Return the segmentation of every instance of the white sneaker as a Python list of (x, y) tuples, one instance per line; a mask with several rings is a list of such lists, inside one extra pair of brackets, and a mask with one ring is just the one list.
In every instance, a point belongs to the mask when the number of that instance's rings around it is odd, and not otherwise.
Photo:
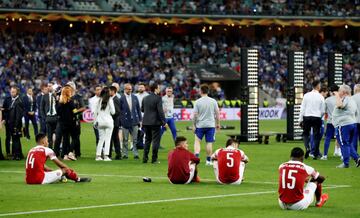
[(320, 160), (327, 160), (327, 155), (325, 155), (321, 157)]
[(103, 161), (103, 157), (102, 159), (101, 156), (97, 156), (95, 160), (98, 161)]
[(310, 153), (309, 156), (309, 157), (314, 158), (315, 156), (314, 155)]
[(337, 151), (338, 152), (334, 152), (334, 156), (337, 157), (341, 157), (341, 153)]
[(104, 159), (104, 161), (112, 161), (112, 159), (107, 156), (105, 156)]
[(77, 160), (73, 152), (71, 152), (68, 154), (68, 158), (73, 161), (76, 161)]
[(208, 161), (207, 160), (205, 165), (208, 166), (214, 165), (213, 164), (213, 162), (209, 161)]

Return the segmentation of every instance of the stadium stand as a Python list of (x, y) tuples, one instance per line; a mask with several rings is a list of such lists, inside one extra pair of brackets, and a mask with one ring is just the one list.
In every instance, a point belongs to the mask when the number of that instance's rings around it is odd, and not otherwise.
[[(333, 16), (337, 17), (352, 16), (360, 16), (360, 6), (357, 0), (323, 0), (294, 0), (290, 1), (282, 0), (217, 0), (192, 0), (188, 1), (182, 0), (131, 0), (133, 1), (119, 0), (96, 1), (94, 0), (16, 0), (12, 1), (6, 0), (0, 0), (0, 7), (11, 8), (33, 8), (44, 9), (46, 4), (46, 9), (50, 10), (54, 9), (58, 10), (101, 11), (114, 11), (129, 12), (134, 10), (141, 13), (149, 13), (153, 12), (160, 13), (191, 14), (204, 14), (227, 15), (262, 15), (285, 16)], [(97, 3), (106, 5), (104, 6), (98, 5)]]
[[(334, 50), (343, 52), (345, 56), (345, 82), (350, 83), (358, 83), (360, 79), (360, 55), (358, 42), (344, 40), (339, 42), (326, 41), (321, 44), (321, 40), (311, 39), (281, 37), (260, 41), (249, 41), (249, 39), (238, 39), (234, 41), (230, 38), (203, 36), (185, 36), (185, 39), (158, 34), (140, 34), (110, 35), (102, 36), (98, 34), (82, 33), (37, 33), (33, 34), (20, 33), (0, 33), (0, 69), (1, 81), (0, 88), (3, 94), (14, 82), (24, 90), (31, 85), (39, 88), (42, 81), (54, 80), (61, 84), (72, 78), (77, 81), (81, 93), (86, 97), (90, 94), (89, 89), (96, 84), (109, 83), (116, 81), (123, 85), (126, 82), (136, 83), (140, 81), (161, 82), (163, 88), (170, 84), (174, 85), (174, 91), (177, 98), (184, 99), (196, 99), (200, 82), (198, 76), (186, 66), (191, 63), (200, 64), (218, 65), (222, 67), (230, 68), (235, 71), (239, 70), (239, 48), (244, 45), (249, 45), (260, 49), (260, 82), (261, 88), (273, 97), (284, 97), (285, 87), (287, 78), (286, 57), (288, 48), (306, 50), (306, 84), (310, 84), (315, 79), (325, 79), (327, 72), (327, 52)], [(227, 96), (221, 92), (217, 98), (221, 99)]]

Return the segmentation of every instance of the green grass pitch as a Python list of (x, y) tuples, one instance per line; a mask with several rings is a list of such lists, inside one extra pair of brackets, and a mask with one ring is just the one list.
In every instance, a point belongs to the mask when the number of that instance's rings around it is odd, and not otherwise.
[[(239, 146), (251, 159), (245, 171), (245, 182), (239, 186), (228, 186), (216, 184), (212, 167), (207, 167), (204, 162), (205, 156), (204, 145), (202, 148), (199, 175), (202, 179), (201, 183), (186, 185), (170, 185), (166, 179), (167, 169), (167, 152), (174, 147), (169, 131), (165, 133), (161, 144), (166, 148), (159, 151), (160, 165), (142, 164), (140, 160), (134, 160), (132, 156), (127, 160), (107, 162), (95, 162), (95, 139), (91, 125), (83, 123), (81, 136), (82, 154), (81, 159), (75, 162), (65, 162), (79, 173), (93, 178), (92, 183), (82, 184), (76, 184), (71, 181), (63, 183), (42, 186), (38, 185), (25, 185), (24, 180), (25, 161), (0, 161), (0, 216), (9, 216), (17, 212), (30, 212), (26, 214), (19, 214), (15, 216), (38, 217), (171, 217), (300, 217), (360, 217), (360, 169), (356, 168), (353, 162), (350, 169), (335, 169), (336, 165), (340, 164), (339, 158), (333, 157), (334, 142), (331, 144), (328, 161), (308, 160), (304, 162), (313, 167), (326, 177), (324, 192), (329, 193), (330, 198), (323, 208), (310, 207), (307, 211), (283, 211), (279, 208), (277, 200), (277, 171), (279, 164), (288, 160), (291, 148), (295, 146), (303, 147), (302, 142), (295, 142), (277, 143), (274, 137), (270, 138), (270, 144), (244, 143)], [(281, 121), (260, 121), (260, 127), (261, 131), (285, 132), (285, 120)], [(236, 130), (222, 131), (217, 133), (214, 149), (223, 146), (227, 138), (226, 134), (239, 132), (239, 122), (228, 121), (221, 124), (236, 126)], [(187, 136), (191, 151), (193, 151), (194, 134), (184, 129), (190, 122), (177, 122), (178, 135)], [(33, 135), (30, 141), (22, 139), (24, 154), (34, 145)], [(144, 175), (152, 178), (152, 183), (145, 183), (141, 180)], [(4, 128), (0, 131), (4, 153)], [(320, 148), (323, 149), (323, 141)]]

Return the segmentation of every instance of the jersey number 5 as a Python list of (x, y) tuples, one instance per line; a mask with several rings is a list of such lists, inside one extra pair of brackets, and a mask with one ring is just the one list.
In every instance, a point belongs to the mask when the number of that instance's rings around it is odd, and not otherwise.
[(31, 165), (31, 169), (35, 168), (34, 167), (35, 157), (34, 159), (33, 154), (31, 154), (27, 160), (26, 163), (26, 167), (27, 169), (29, 165)]
[(233, 167), (234, 165), (234, 158), (232, 157), (233, 155), (233, 153), (226, 153), (227, 163), (226, 162), (228, 168), (229, 167)]
[[(282, 180), (282, 187), (283, 189), (287, 188), (289, 189), (293, 189), (295, 188), (296, 178), (292, 175), (298, 173), (298, 171), (296, 170), (290, 170), (286, 171), (284, 168), (282, 171), (282, 176), (281, 174)], [(286, 183), (286, 178), (289, 181), (287, 182)]]

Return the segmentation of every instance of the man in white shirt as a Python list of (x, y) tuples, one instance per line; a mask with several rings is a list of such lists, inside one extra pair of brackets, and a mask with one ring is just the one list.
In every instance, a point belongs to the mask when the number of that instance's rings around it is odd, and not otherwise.
[(149, 95), (148, 91), (147, 93), (146, 90), (145, 83), (141, 82), (138, 85), (138, 91), (135, 95), (138, 99), (140, 106), (141, 109), (142, 103), (143, 98)]
[[(90, 109), (92, 114), (94, 114), (95, 110), (96, 110), (96, 106), (99, 101), (100, 97), (99, 97), (102, 90), (102, 86), (98, 85), (95, 88), (95, 95), (89, 99), (89, 109)], [(93, 127), (96, 138), (96, 146), (97, 146), (99, 139), (99, 133), (97, 128)]]
[[(145, 83), (141, 82), (138, 85), (137, 90), (138, 88), (137, 92), (138, 91), (135, 95), (138, 99), (140, 107), (141, 109), (142, 105), (142, 102), (144, 98), (145, 97), (149, 95), (149, 94), (150, 93), (146, 92), (146, 88)], [(144, 133), (142, 139), (142, 140), (137, 141), (138, 145), (143, 146), (144, 144), (145, 138), (145, 134), (141, 126), (140, 129), (140, 130)], [(142, 116), (144, 115), (143, 111), (142, 113), (141, 111)], [(133, 147), (129, 148), (132, 149), (132, 148)], [(161, 149), (161, 146), (160, 147)]]
[[(319, 93), (321, 85), (319, 80), (315, 80), (312, 84), (313, 90), (305, 94), (301, 106), (299, 120), (300, 125), (303, 129), (303, 135), (304, 143), (306, 150), (305, 158), (308, 158), (310, 151), (314, 155), (314, 159), (320, 158), (320, 152), (319, 148), (321, 137), (321, 128), (322, 122), (321, 118), (325, 112), (325, 101), (323, 96)], [(311, 128), (313, 129), (314, 139), (314, 147), (312, 152), (309, 144), (310, 140), (310, 134)]]
[(352, 98), (356, 104), (357, 108), (356, 117), (356, 124), (357, 122), (356, 128), (356, 132), (353, 138), (353, 144), (356, 151), (357, 151), (358, 143), (358, 139), (360, 142), (360, 84), (356, 84), (354, 87), (354, 96), (353, 94)]
[[(171, 131), (174, 140), (174, 142), (177, 136), (175, 122), (173, 115), (174, 111), (174, 101), (173, 88), (169, 86), (169, 87), (166, 88), (166, 96), (165, 94), (162, 98), (162, 103), (165, 116), (166, 120), (166, 122), (168, 125)], [(162, 128), (161, 135), (163, 135), (163, 134), (166, 130), (163, 126)]]

